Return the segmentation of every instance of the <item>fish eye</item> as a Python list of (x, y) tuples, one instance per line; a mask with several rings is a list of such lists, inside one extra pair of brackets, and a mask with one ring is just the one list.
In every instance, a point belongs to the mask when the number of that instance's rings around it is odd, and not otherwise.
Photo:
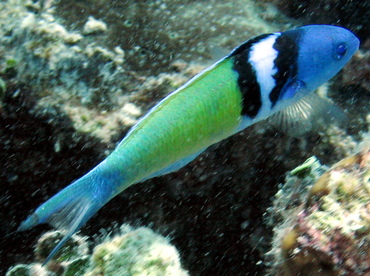
[(347, 45), (344, 43), (342, 43), (338, 45), (336, 51), (337, 58), (340, 59), (347, 53)]

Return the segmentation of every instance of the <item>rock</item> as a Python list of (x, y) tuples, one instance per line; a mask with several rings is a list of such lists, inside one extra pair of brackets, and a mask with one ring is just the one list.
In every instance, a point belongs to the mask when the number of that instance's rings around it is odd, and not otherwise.
[(285, 221), (275, 227), (274, 247), (270, 254), (274, 260), (273, 268), (270, 274), (279, 275), (364, 275), (369, 272), (370, 260), (370, 150), (366, 149), (357, 154), (346, 158), (336, 164), (320, 176), (307, 191), (305, 198), (299, 206), (290, 211), (291, 217), (285, 217)]
[(87, 35), (92, 34), (96, 34), (101, 33), (107, 31), (107, 25), (102, 20), (98, 20), (93, 17), (94, 16), (89, 16), (88, 20), (85, 24), (83, 28), (83, 34)]

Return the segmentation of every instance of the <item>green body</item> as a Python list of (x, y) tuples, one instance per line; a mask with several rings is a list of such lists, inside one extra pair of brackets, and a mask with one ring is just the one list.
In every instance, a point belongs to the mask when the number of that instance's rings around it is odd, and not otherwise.
[(220, 62), (168, 96), (158, 104), (135, 126), (121, 142), (111, 155), (105, 160), (110, 170), (114, 168), (123, 175), (123, 181), (117, 190), (117, 194), (131, 184), (136, 183), (186, 157), (196, 153), (217, 142), (235, 133), (241, 119), (241, 107), (242, 97), (237, 84), (237, 73), (232, 69), (233, 63), (232, 59), (225, 59)]
[(43, 264), (47, 263), (74, 233), (105, 204), (112, 198), (131, 185), (152, 177), (164, 174), (181, 167), (192, 160), (196, 155), (209, 146), (235, 133), (239, 128), (242, 121), (241, 113), (242, 109), (242, 95), (238, 87), (238, 73), (233, 70), (233, 58), (226, 58), (221, 61), (172, 93), (159, 103), (144, 117), (138, 122), (110, 155), (96, 167), (38, 207), (36, 211), (21, 224), (17, 231), (22, 231), (40, 223), (48, 223), (57, 228), (67, 230), (66, 234), (49, 255)]

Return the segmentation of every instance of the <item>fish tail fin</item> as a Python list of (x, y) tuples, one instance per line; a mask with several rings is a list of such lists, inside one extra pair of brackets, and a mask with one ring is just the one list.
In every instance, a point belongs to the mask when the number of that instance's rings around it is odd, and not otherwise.
[(51, 252), (44, 262), (43, 265), (47, 263), (67, 241), (72, 235), (76, 232), (111, 198), (111, 194), (107, 192), (107, 190), (102, 191), (96, 187), (97, 181), (104, 179), (92, 177), (93, 171), (79, 179), (61, 191), (37, 208), (35, 212), (22, 222), (17, 231), (23, 231), (42, 223), (47, 223), (63, 231), (65, 235)]
[(100, 208), (94, 201), (89, 198), (84, 196), (80, 197), (76, 196), (75, 198), (71, 200), (67, 203), (58, 211), (54, 213), (48, 218), (47, 223), (55, 227), (55, 228), (63, 230), (64, 236), (53, 249), (43, 263), (43, 265), (50, 261), (63, 245), (68, 241), (70, 237), (80, 229)]

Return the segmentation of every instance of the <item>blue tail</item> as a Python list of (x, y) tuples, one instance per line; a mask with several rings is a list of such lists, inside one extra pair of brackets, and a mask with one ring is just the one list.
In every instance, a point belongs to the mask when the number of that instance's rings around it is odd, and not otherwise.
[(115, 184), (113, 180), (105, 177), (98, 173), (98, 167), (97, 167), (61, 191), (37, 208), (35, 212), (22, 222), (17, 231), (23, 231), (42, 223), (47, 223), (65, 232), (65, 236), (63, 238), (52, 251), (42, 265), (44, 265), (50, 260), (72, 235), (80, 229), (100, 208), (112, 198), (111, 187)]

